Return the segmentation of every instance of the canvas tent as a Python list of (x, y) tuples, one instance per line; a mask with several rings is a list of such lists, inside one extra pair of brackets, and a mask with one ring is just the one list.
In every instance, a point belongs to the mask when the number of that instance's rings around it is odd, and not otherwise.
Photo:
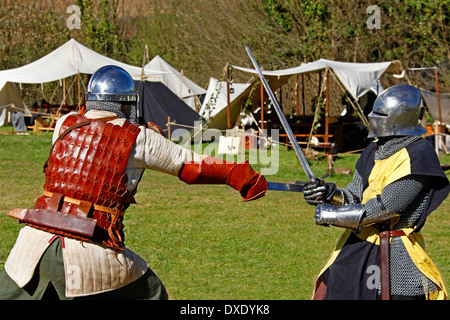
[[(7, 81), (17, 83), (43, 83), (55, 81), (79, 74), (92, 74), (101, 67), (107, 65), (115, 65), (123, 68), (135, 78), (139, 78), (142, 72), (142, 68), (123, 63), (100, 54), (90, 49), (73, 39), (71, 39), (53, 51), (41, 58), (24, 66), (12, 69), (0, 71), (0, 81)], [(165, 72), (151, 70), (144, 67), (144, 75), (148, 76), (155, 75), (160, 75)]]
[[(199, 113), (208, 123), (209, 127), (220, 129), (226, 129), (227, 123), (227, 106), (228, 102), (227, 91), (227, 81), (220, 81), (215, 78), (210, 78), (209, 85)], [(239, 105), (248, 95), (251, 83), (232, 83), (230, 86), (230, 101), (233, 106), (233, 114), (232, 116), (234, 124), (239, 117), (240, 111)]]
[(31, 114), (13, 84), (5, 81), (0, 81), (0, 126), (8, 125), (12, 124), (13, 117), (11, 116), (16, 112), (20, 112), (27, 115)]
[(165, 85), (160, 82), (138, 81), (134, 81), (138, 90), (139, 98), (138, 109), (139, 107), (139, 122), (142, 124), (146, 123), (150, 121), (158, 125), (165, 133), (168, 138), (168, 128), (167, 124), (170, 116), (170, 122), (175, 122), (177, 123), (170, 126), (170, 138), (178, 138), (182, 133), (179, 129), (191, 130), (194, 126), (196, 121), (200, 121), (200, 116), (196, 111), (192, 109), (180, 99), (169, 89)]
[[(328, 68), (332, 70), (345, 88), (350, 93), (354, 99), (358, 99), (377, 85), (377, 82), (383, 74), (391, 66), (392, 62), (368, 63), (361, 63), (341, 62), (324, 59), (322, 59), (309, 63), (302, 63), (300, 66), (292, 68), (273, 71), (263, 71), (264, 76), (269, 79), (270, 79), (275, 88), (278, 88), (292, 76), (298, 74), (316, 72)], [(250, 73), (257, 74), (256, 69), (245, 68), (237, 66), (233, 66), (233, 68)]]
[[(335, 75), (344, 88), (356, 101), (370, 91), (374, 91), (379, 85), (379, 80), (384, 73), (392, 68), (393, 62), (367, 63), (361, 63), (339, 62), (325, 59), (321, 59), (314, 62), (308, 63), (302, 63), (300, 66), (291, 68), (271, 71), (262, 71), (268, 82), (271, 88), (274, 92), (280, 88), (292, 77), (299, 74), (313, 73), (325, 70), (331, 70)], [(256, 85), (260, 82), (255, 69), (232, 65), (231, 67), (237, 70), (248, 73), (253, 74), (253, 79), (246, 91), (242, 93), (240, 101), (234, 100), (230, 107), (230, 113), (233, 126), (238, 118), (234, 115), (239, 114), (242, 104), (238, 103), (246, 99), (252, 90), (256, 89)], [(226, 117), (226, 108), (216, 115), (216, 117)]]
[[(421, 91), (426, 105), (434, 120), (440, 121), (444, 124), (450, 124), (450, 93), (440, 93), (439, 95), (440, 103), (438, 103), (438, 98), (436, 92), (429, 91), (421, 88)], [(440, 105), (440, 110), (438, 109)]]
[[(73, 39), (71, 39), (50, 53), (35, 61), (20, 67), (6, 70), (0, 71), (0, 83), (5, 82), (29, 84), (38, 83), (44, 83), (62, 80), (72, 76), (83, 74), (92, 74), (101, 67), (107, 65), (115, 65), (123, 68), (135, 79), (140, 79), (142, 74), (146, 76), (165, 74), (163, 71), (156, 71), (145, 68), (144, 69), (127, 64), (118, 61), (102, 55), (90, 49)], [(80, 86), (78, 86), (79, 106), (81, 103), (81, 97), (84, 95), (80, 93)]]
[(165, 73), (158, 76), (153, 76), (145, 77), (145, 80), (150, 81), (163, 83), (167, 87), (176, 95), (180, 98), (189, 106), (194, 110), (199, 111), (200, 97), (206, 93), (205, 89), (199, 86), (187, 77), (181, 72), (177, 70), (158, 55), (156, 55), (150, 62), (145, 65), (146, 69), (164, 72)]

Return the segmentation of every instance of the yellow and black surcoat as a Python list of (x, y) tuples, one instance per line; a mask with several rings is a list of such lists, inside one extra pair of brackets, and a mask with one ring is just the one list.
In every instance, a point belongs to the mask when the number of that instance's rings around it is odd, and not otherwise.
[[(412, 227), (402, 228), (406, 235), (401, 237), (406, 250), (417, 268), (423, 275), (434, 283), (438, 289), (426, 297), (430, 299), (447, 299), (447, 293), (443, 279), (434, 264), (425, 252), (423, 238), (419, 232), (429, 214), (437, 208), (446, 198), (449, 192), (449, 182), (441, 167), (433, 147), (429, 142), (422, 139), (419, 139), (384, 159), (380, 160), (375, 159), (376, 143), (371, 143), (363, 152), (356, 165), (356, 170), (362, 176), (363, 192), (359, 196), (363, 205), (370, 199), (380, 196), (384, 188), (392, 183), (410, 175), (415, 175), (432, 177), (433, 184), (428, 193), (428, 197), (423, 211)], [(347, 229), (340, 239), (329, 260), (320, 272), (320, 276), (327, 286), (326, 299), (376, 299), (379, 287), (373, 285), (374, 270), (380, 266), (379, 231), (376, 226), (368, 226), (357, 232)], [(395, 222), (391, 226), (392, 230)]]

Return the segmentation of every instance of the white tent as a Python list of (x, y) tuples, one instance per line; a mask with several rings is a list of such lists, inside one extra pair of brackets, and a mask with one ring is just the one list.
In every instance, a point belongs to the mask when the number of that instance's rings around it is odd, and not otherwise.
[[(161, 75), (165, 73), (164, 71), (157, 71), (146, 68), (144, 69), (120, 62), (102, 55), (90, 49), (73, 39), (71, 39), (53, 51), (41, 58), (35, 61), (20, 67), (7, 70), (0, 71), (0, 84), (11, 83), (25, 83), (29, 84), (36, 83), (43, 83), (56, 81), (79, 74), (92, 74), (101, 67), (107, 65), (114, 65), (124, 68), (135, 80), (140, 79), (142, 75), (147, 76), (152, 76)], [(4, 103), (7, 104), (15, 103), (11, 100)]]
[(0, 81), (0, 126), (8, 125), (11, 124), (12, 117), (12, 113), (17, 112), (21, 112), (24, 114), (30, 115), (31, 114), (13, 84), (5, 81)]
[[(262, 70), (271, 88), (274, 92), (287, 82), (293, 76), (298, 74), (319, 72), (328, 68), (334, 73), (345, 90), (347, 90), (356, 101), (370, 91), (379, 92), (379, 80), (384, 73), (389, 70), (393, 62), (367, 63), (361, 63), (339, 62), (325, 59), (321, 59), (314, 62), (308, 63), (303, 63), (299, 66), (291, 68), (271, 71)], [(248, 68), (232, 65), (233, 68), (254, 75), (254, 79), (249, 87), (246, 91), (250, 91), (259, 81), (256, 69)], [(242, 105), (235, 101), (230, 107), (231, 122), (234, 127), (234, 121), (238, 119), (235, 115), (239, 114)], [(241, 97), (241, 101), (246, 98)], [(234, 110), (235, 107), (240, 110)], [(226, 115), (226, 111), (222, 111)]]
[[(215, 78), (210, 78), (208, 88), (202, 105), (199, 113), (204, 119), (209, 120), (215, 116), (225, 108), (226, 109), (228, 101), (227, 96), (227, 81), (220, 81)], [(246, 90), (250, 85), (250, 83), (232, 83), (230, 86), (230, 102), (232, 102)]]
[[(55, 81), (75, 75), (79, 73), (84, 74), (92, 74), (101, 67), (107, 65), (114, 65), (122, 67), (136, 79), (141, 77), (142, 68), (126, 64), (104, 56), (90, 49), (73, 39), (67, 42), (53, 51), (41, 58), (24, 66), (12, 69), (0, 71), (0, 81), (6, 81), (18, 83), (43, 83)], [(144, 76), (160, 75), (165, 72), (151, 70), (148, 68), (144, 68)]]
[(197, 111), (196, 105), (201, 103), (195, 100), (200, 96), (205, 94), (206, 90), (195, 83), (173, 67), (158, 55), (156, 55), (150, 62), (145, 65), (145, 69), (147, 69), (164, 72), (165, 73), (158, 76), (151, 76), (144, 78), (148, 81), (161, 82), (193, 109)]
[[(210, 78), (208, 89), (199, 114), (206, 120), (210, 128), (215, 128), (220, 130), (224, 130), (228, 128), (228, 110), (227, 87), (227, 81), (220, 81), (214, 78)], [(242, 113), (242, 106), (249, 97), (251, 91), (254, 84), (254, 82), (250, 83), (234, 83), (230, 84), (230, 122), (231, 128), (238, 124), (236, 122), (241, 118), (245, 121), (248, 121), (247, 117), (242, 118), (241, 111)]]
[[(426, 104), (434, 120), (438, 121), (441, 119), (443, 124), (450, 124), (450, 93), (439, 93), (439, 102), (438, 100), (436, 92), (432, 92), (421, 88), (421, 91), (424, 98)], [(438, 109), (440, 105), (440, 110)]]
[[(321, 59), (314, 62), (308, 63), (302, 63), (300, 66), (292, 68), (273, 71), (263, 71), (264, 76), (272, 79), (288, 78), (296, 74), (315, 72), (328, 68), (332, 70), (345, 88), (356, 100), (365, 94), (374, 87), (377, 87), (377, 82), (385, 71), (388, 69), (392, 62), (368, 63), (361, 63), (339, 62), (325, 59)], [(256, 70), (254, 69), (233, 66), (234, 68), (242, 71), (257, 74)]]

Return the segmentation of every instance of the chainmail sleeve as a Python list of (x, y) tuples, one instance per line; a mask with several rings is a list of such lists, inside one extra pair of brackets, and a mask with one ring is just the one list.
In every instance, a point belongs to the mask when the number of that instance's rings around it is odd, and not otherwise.
[(430, 177), (414, 175), (409, 175), (392, 183), (384, 188), (379, 198), (369, 199), (364, 205), (367, 217), (386, 209), (392, 211), (401, 215), (400, 220), (396, 223), (396, 228), (407, 227), (412, 227), (419, 217), (422, 212), (420, 209), (425, 203), (430, 184), (432, 182)]
[(359, 173), (358, 171), (355, 171), (352, 182), (348, 184), (345, 188), (341, 189), (340, 189), (344, 195), (344, 204), (352, 204), (361, 203), (363, 191), (363, 181), (362, 177)]

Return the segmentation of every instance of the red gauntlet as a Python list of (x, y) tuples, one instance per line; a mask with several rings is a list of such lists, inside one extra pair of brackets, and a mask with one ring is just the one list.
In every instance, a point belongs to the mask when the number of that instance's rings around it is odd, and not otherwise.
[(239, 164), (233, 162), (229, 162), (213, 157), (208, 157), (201, 162), (201, 164), (197, 162), (189, 162), (185, 164), (179, 174), (179, 179), (188, 184), (226, 184), (239, 191), (244, 200), (247, 201), (254, 200), (264, 196), (267, 188), (267, 182), (265, 178), (262, 174), (255, 172), (247, 161)]

